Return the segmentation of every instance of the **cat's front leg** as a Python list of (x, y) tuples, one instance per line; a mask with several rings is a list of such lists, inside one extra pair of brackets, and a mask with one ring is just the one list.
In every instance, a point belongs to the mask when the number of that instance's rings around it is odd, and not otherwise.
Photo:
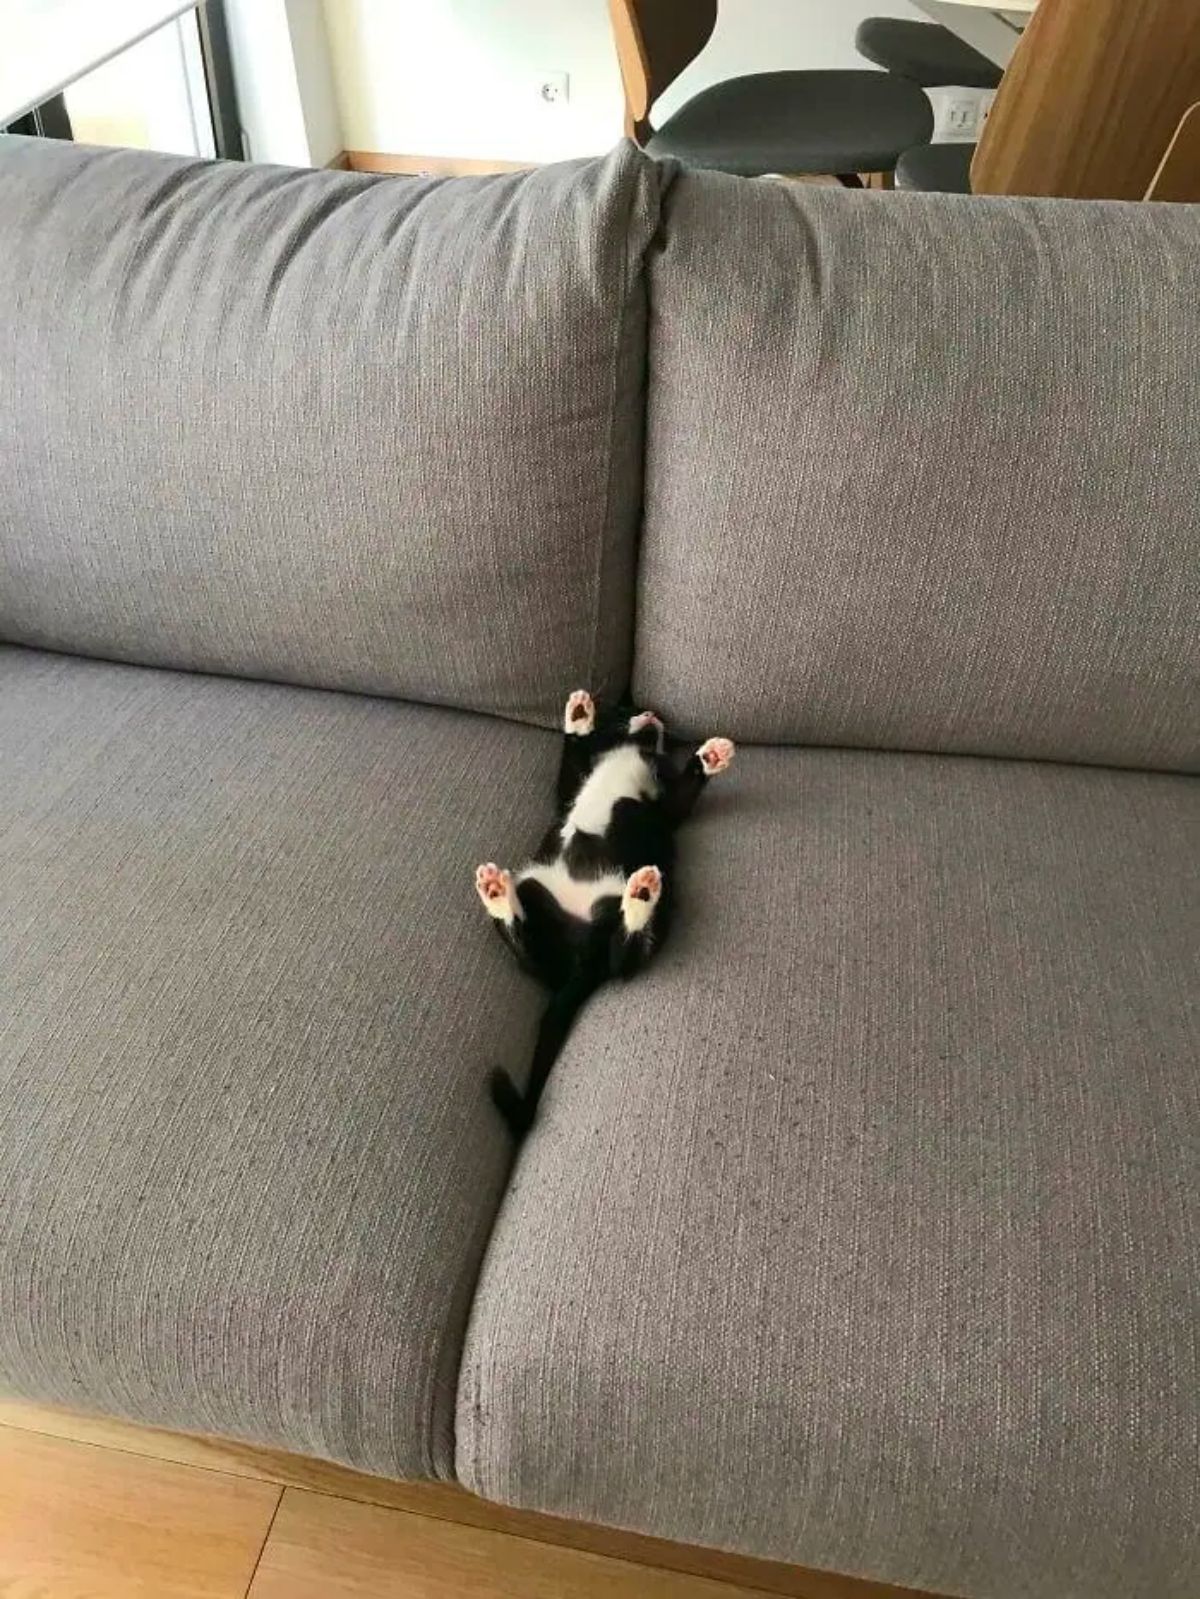
[(564, 712), (563, 730), (566, 735), (577, 737), (590, 735), (595, 730), (596, 708), (592, 697), (587, 690), (577, 690), (569, 695)]
[(564, 738), (556, 788), (556, 814), (561, 822), (593, 763), (595, 743), (592, 737), (596, 723), (596, 704), (587, 690), (576, 690), (569, 696), (564, 710), (563, 725)]
[(662, 720), (655, 712), (643, 710), (632, 717), (627, 726), (628, 735), (636, 741), (640, 746), (654, 750), (658, 754), (662, 753), (665, 737), (665, 728)]
[(730, 739), (722, 737), (713, 737), (705, 741), (696, 752), (696, 759), (700, 762), (706, 778), (711, 778), (727, 770), (733, 761), (736, 746)]
[(670, 784), (665, 799), (666, 809), (672, 823), (677, 824), (687, 818), (708, 781), (726, 771), (734, 759), (735, 747), (731, 739), (715, 737), (705, 741), (695, 752)]

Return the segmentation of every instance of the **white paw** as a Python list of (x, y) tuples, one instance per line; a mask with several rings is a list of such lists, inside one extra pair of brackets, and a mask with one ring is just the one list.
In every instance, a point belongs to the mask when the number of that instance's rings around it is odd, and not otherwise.
[(724, 772), (732, 763), (735, 752), (735, 747), (732, 741), (726, 738), (716, 737), (707, 740), (696, 752), (707, 776), (711, 777)]
[(563, 731), (568, 734), (587, 735), (595, 729), (595, 704), (590, 694), (584, 690), (577, 690), (570, 695), (567, 701), (564, 716)]
[(628, 724), (628, 734), (634, 736), (647, 727), (652, 727), (657, 731), (659, 747), (661, 746), (664, 729), (664, 725), (661, 719), (652, 711), (642, 711), (634, 716)]
[(475, 875), (476, 889), (488, 914), (498, 920), (511, 921), (515, 918), (518, 909), (512, 874), (491, 863), (478, 866)]
[(622, 916), (627, 930), (633, 934), (642, 931), (649, 922), (661, 896), (662, 888), (662, 877), (659, 869), (653, 866), (646, 866), (633, 873), (627, 881), (622, 900)]

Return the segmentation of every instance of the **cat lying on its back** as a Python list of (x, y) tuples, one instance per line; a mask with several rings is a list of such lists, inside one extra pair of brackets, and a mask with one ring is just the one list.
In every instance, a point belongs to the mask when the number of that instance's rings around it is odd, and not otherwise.
[(666, 935), (671, 911), (675, 829), (689, 814), (706, 782), (729, 767), (735, 748), (727, 738), (710, 738), (677, 770), (663, 753), (664, 725), (652, 712), (600, 714), (586, 690), (569, 697), (564, 716), (564, 745), (558, 781), (556, 818), (533, 862), (514, 874), (489, 863), (476, 869), (476, 888), (499, 933), (524, 969), (550, 989), (551, 997), (540, 1027), (527, 1089), (523, 1095), (503, 1070), (492, 1074), (492, 1097), (516, 1137), (522, 1137), (534, 1120), (539, 1097), (576, 1013), (594, 990), (612, 976), (631, 977)]

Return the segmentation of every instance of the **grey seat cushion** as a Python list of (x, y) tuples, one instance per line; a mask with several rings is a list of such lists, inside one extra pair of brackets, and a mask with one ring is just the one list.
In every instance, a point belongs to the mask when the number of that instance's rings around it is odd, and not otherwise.
[(896, 166), (896, 189), (903, 190), (965, 194), (971, 193), (970, 173), (976, 147), (973, 143), (955, 142), (917, 146), (903, 153)]
[(647, 478), (635, 670), (636, 695), (692, 735), (720, 728), (745, 740), (1021, 756), (1200, 770), (1200, 318), (1200, 207), (1183, 207), (872, 195), (683, 172), (669, 193), (663, 248), (651, 258), (652, 327)]
[(499, 1219), (473, 1313), (459, 1399), (458, 1471), (468, 1487), (508, 1502), (979, 1599), (1189, 1599), (1200, 1587), (1200, 1017), (1200, 784), (1189, 778), (921, 756), (744, 750), (727, 789), (707, 795), (685, 841), (682, 914), (671, 945), (642, 979), (594, 999), (560, 1061)]
[(744, 176), (797, 173), (842, 174), (891, 170), (901, 151), (930, 137), (935, 123), (929, 99), (913, 83), (869, 70), (809, 70), (750, 74), (724, 80), (698, 93), (659, 127), (645, 148), (656, 158), (674, 158), (686, 166), (715, 169)]
[(0, 640), (127, 660), (362, 690), (557, 723), (564, 687), (580, 681), (610, 691), (626, 683), (631, 645), (634, 542), (639, 504), (645, 350), (642, 251), (657, 225), (661, 169), (627, 144), (608, 158), (483, 179), (438, 181), (216, 164), (27, 140), (0, 149)]
[(474, 863), (531, 847), (529, 794), (551, 788), (558, 741), (546, 733), (463, 714), (328, 693), (100, 664), (7, 648), (0, 656), (0, 1388), (169, 1427), (238, 1436), (400, 1477), (450, 1473), (452, 1406), (464, 1318), (511, 1154), (483, 1087), (489, 1065), (529, 1060), (537, 999), (489, 931), (472, 889)]

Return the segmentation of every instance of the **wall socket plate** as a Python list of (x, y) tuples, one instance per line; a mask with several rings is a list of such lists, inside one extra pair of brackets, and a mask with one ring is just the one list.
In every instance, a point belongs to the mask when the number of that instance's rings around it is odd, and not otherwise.
[(977, 102), (971, 99), (960, 98), (949, 101), (946, 108), (946, 126), (948, 131), (963, 134), (972, 134), (976, 131), (979, 121), (979, 108)]
[(925, 91), (933, 106), (935, 117), (934, 140), (946, 142), (960, 141), (967, 142), (978, 141), (995, 95), (994, 91), (939, 86)]
[(570, 83), (569, 74), (565, 71), (549, 71), (541, 74), (536, 81), (536, 87), (539, 100), (546, 106), (552, 108), (561, 107), (569, 102)]

